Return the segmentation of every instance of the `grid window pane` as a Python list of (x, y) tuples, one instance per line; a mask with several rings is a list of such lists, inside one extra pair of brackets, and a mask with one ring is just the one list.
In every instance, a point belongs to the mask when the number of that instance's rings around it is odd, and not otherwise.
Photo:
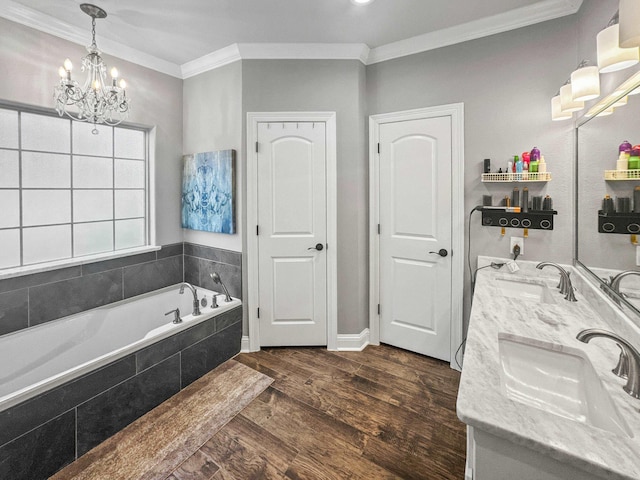
[(144, 190), (115, 190), (115, 218), (119, 219), (137, 217), (143, 217), (145, 212), (145, 199)]
[(19, 131), (18, 124), (18, 112), (13, 110), (0, 109), (0, 147), (7, 148), (18, 148)]
[(10, 150), (0, 150), (0, 188), (19, 188), (19, 155), (18, 151)]
[(139, 159), (144, 161), (145, 157), (145, 134), (143, 131), (119, 128), (114, 128), (115, 146), (115, 156), (121, 158)]
[(106, 158), (82, 156), (73, 156), (73, 184), (74, 188), (113, 188), (113, 158)]
[(98, 125), (95, 126), (99, 133), (95, 135), (91, 133), (94, 128), (93, 124), (76, 122), (72, 124), (73, 136), (73, 154), (100, 156), (113, 156), (113, 127)]
[(106, 222), (98, 222), (82, 224), (75, 224), (73, 233), (74, 245), (74, 256), (81, 256), (107, 252), (113, 250), (113, 221)]
[[(0, 228), (16, 227), (20, 227), (20, 215), (19, 190), (0, 190)], [(0, 250), (2, 245), (0, 244)]]
[(148, 236), (147, 203), (147, 140), (146, 131), (97, 125), (98, 135), (91, 134), (94, 125), (49, 115), (0, 107), (0, 270), (81, 256), (96, 254), (146, 245)]
[(137, 247), (145, 244), (145, 223), (143, 219), (137, 219), (133, 220), (120, 220), (115, 222), (115, 246), (116, 250), (120, 249)]
[(71, 136), (70, 135), (70, 121), (65, 119), (43, 115), (26, 113), (21, 113), (22, 150), (33, 150), (62, 153), (70, 153)]
[(34, 152), (23, 152), (22, 157), (22, 188), (69, 188), (71, 185), (71, 161), (69, 155), (65, 155)]
[(66, 223), (71, 223), (71, 196), (69, 190), (23, 190), (22, 194), (23, 218), (23, 226), (48, 225)]
[(71, 225), (57, 225), (44, 227), (26, 228), (23, 231), (23, 250), (24, 264), (26, 265), (64, 259), (71, 258)]
[(115, 188), (145, 188), (145, 166), (144, 162), (133, 160), (129, 160), (115, 159)]
[(20, 265), (20, 229), (13, 229), (11, 230), (0, 230), (0, 268), (8, 268), (18, 266)]
[(73, 193), (73, 222), (81, 222), (105, 220), (109, 220), (113, 219), (113, 190), (75, 190)]

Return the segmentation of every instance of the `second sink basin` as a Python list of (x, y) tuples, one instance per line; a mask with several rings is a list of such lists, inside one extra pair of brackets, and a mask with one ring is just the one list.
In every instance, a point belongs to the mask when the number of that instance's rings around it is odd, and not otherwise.
[(550, 289), (543, 283), (538, 283), (519, 281), (516, 279), (505, 279), (499, 278), (495, 280), (496, 286), (500, 289), (500, 293), (505, 296), (538, 303), (553, 304), (557, 303), (554, 297), (555, 292)]
[(634, 437), (629, 428), (619, 413), (609, 394), (605, 389), (593, 366), (584, 352), (578, 349), (499, 332), (499, 348), (501, 367), (501, 387), (504, 394), (511, 399), (553, 414), (579, 422), (586, 423), (614, 433)]

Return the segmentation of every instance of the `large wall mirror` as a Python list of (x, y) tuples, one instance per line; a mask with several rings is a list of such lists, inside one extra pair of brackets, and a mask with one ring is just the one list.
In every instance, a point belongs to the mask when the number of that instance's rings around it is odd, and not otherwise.
[(633, 147), (640, 144), (640, 75), (632, 72), (618, 78), (623, 80), (611, 89), (613, 93), (605, 100), (598, 102), (578, 123), (576, 130), (577, 145), (576, 182), (576, 262), (585, 267), (594, 281), (613, 298), (617, 304), (632, 311), (640, 318), (640, 162), (632, 156), (627, 165), (623, 161), (619, 163), (619, 146), (627, 140)]

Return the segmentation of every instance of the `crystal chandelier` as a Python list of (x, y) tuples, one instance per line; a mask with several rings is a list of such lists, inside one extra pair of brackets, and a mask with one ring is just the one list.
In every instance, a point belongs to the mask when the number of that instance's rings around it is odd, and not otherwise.
[[(56, 110), (61, 117), (65, 114), (74, 120), (87, 122), (95, 124), (92, 133), (97, 134), (96, 124), (116, 125), (126, 119), (129, 109), (129, 100), (125, 94), (126, 82), (122, 79), (118, 80), (118, 72), (116, 68), (111, 68), (111, 83), (106, 82), (106, 68), (96, 44), (95, 33), (95, 26), (96, 18), (104, 18), (108, 15), (104, 10), (94, 5), (84, 3), (80, 5), (81, 10), (92, 18), (92, 44), (87, 47), (88, 55), (83, 58), (81, 72), (88, 72), (85, 82), (82, 88), (77, 81), (71, 79), (72, 64), (68, 57), (64, 62), (63, 66), (59, 68), (60, 82), (55, 88), (54, 95)], [(68, 111), (68, 107), (73, 107), (72, 111)]]

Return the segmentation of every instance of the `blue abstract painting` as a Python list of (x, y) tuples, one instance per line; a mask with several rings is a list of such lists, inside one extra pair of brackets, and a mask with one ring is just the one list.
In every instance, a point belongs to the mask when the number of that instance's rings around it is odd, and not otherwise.
[(183, 156), (182, 209), (182, 227), (188, 229), (229, 234), (235, 234), (235, 150), (224, 150), (220, 151), (193, 154)]

